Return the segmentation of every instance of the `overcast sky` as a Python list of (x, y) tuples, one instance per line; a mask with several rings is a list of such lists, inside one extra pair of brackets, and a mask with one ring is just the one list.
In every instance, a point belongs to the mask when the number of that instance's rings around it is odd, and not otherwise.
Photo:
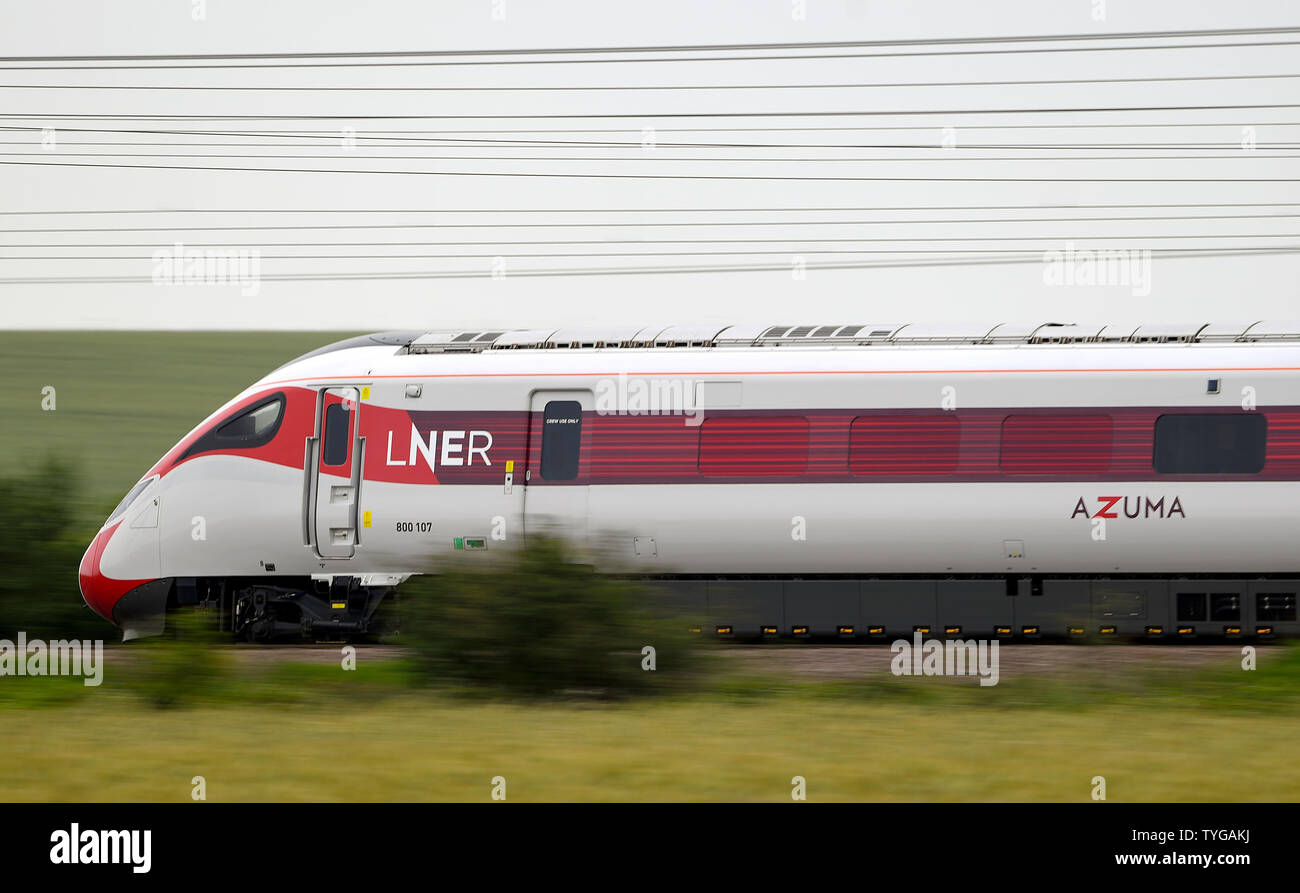
[[(0, 101), (2, 162), (239, 166), (235, 171), (0, 165), (0, 279), (128, 277), (132, 282), (0, 283), (0, 328), (445, 329), (591, 323), (1209, 320), (1300, 319), (1300, 254), (1151, 259), (1149, 288), (1045, 284), (1045, 263), (916, 266), (926, 255), (882, 256), (885, 249), (1086, 248), (1136, 246), (1177, 249), (1297, 246), (1299, 185), (1300, 108), (958, 115), (957, 110), (1300, 104), (1300, 78), (971, 86), (969, 82), (1300, 74), (1297, 45), (1147, 51), (938, 55), (794, 60), (104, 71), (96, 62), (84, 70), (0, 70)], [(1275, 27), (1300, 24), (1295, 2), (1151, 2), (1067, 0), (994, 3), (783, 0), (608, 2), (521, 0), (398, 2), (208, 0), (198, 21), (192, 0), (116, 3), (68, 2), (0, 5), (0, 56), (428, 51), (887, 40)], [(154, 253), (176, 241), (227, 245), (260, 252), (260, 288), (153, 284)], [(18, 84), (303, 87), (544, 87), (752, 85), (750, 90), (304, 91), (17, 89)], [(538, 269), (712, 266), (776, 266), (768, 271), (536, 277), (514, 274)], [(617, 141), (625, 146), (393, 144), (396, 139), (477, 136), (495, 139)], [(463, 278), (275, 281), (275, 274), (376, 272), (461, 271)], [(989, 150), (989, 144), (1095, 144), (1214, 144), (1195, 150)], [(327, 138), (187, 136), (122, 132), (195, 129), (330, 134)], [(437, 175), (249, 171), (256, 166), (441, 172)], [(656, 175), (654, 179), (446, 175), (486, 172)], [(894, 148), (742, 148), (737, 143), (897, 144)], [(196, 116), (332, 115), (328, 121), (205, 120)], [(332, 224), (368, 225), (352, 230), (175, 229)], [(817, 264), (891, 260), (913, 265), (873, 269), (818, 270)], [(942, 178), (947, 180), (707, 179), (715, 176)], [(159, 157), (159, 153), (312, 155), (280, 159)], [(1082, 221), (1080, 217), (1226, 215), (1237, 218)], [(529, 258), (522, 254), (661, 252), (652, 256)], [(917, 84), (944, 86), (778, 89), (793, 84)], [(14, 212), (172, 210), (169, 214), (54, 215)], [(456, 258), (374, 259), (341, 254), (461, 254)], [(186, 116), (195, 120), (56, 118), (113, 115)], [(587, 245), (453, 245), (523, 239)], [(1150, 178), (1222, 178), (1230, 182), (1147, 183)], [(343, 129), (354, 127), (360, 149), (343, 147)], [(22, 260), (108, 254), (113, 260)], [(56, 128), (53, 150), (39, 146), (45, 127)], [(91, 229), (80, 233), (13, 233), (32, 229)], [(687, 149), (666, 144), (686, 141), (729, 145)], [(1075, 160), (1097, 154), (1162, 157)], [(449, 117), (375, 121), (374, 115)], [(1052, 210), (985, 210), (999, 204)], [(696, 255), (723, 249), (767, 254)], [(1072, 206), (1133, 205), (1120, 211)], [(1297, 40), (1285, 35), (1233, 41)], [(497, 255), (506, 275), (491, 276)]]

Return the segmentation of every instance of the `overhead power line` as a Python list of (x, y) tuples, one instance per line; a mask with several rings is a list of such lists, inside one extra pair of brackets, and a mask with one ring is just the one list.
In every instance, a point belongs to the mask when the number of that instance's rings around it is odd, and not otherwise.
[[(1281, 127), (1300, 127), (1300, 122), (1245, 121), (1239, 122), (1127, 123), (1066, 124), (1052, 123), (1020, 124), (983, 124), (963, 125), (961, 133), (989, 130), (1035, 130), (1169, 128), (1255, 127), (1259, 129)], [(75, 127), (61, 125), (54, 129), (59, 133), (107, 133), (118, 134), (243, 137), (253, 138), (270, 137), (340, 140), (341, 130), (308, 133), (280, 130), (237, 130)], [(728, 125), (713, 127), (693, 127), (673, 128), (654, 126), (655, 133), (831, 132), (876, 132), (895, 131), (934, 132), (941, 129), (935, 125), (801, 126), (740, 127)], [(383, 131), (356, 134), (357, 140), (378, 139), (430, 140), (435, 138), (415, 134), (443, 134), (436, 139), (451, 141), (447, 134), (496, 134), (583, 133), (626, 134), (635, 132), (632, 127), (616, 128), (520, 128), (459, 130), (452, 129)], [(38, 125), (0, 125), (0, 131), (41, 133), (48, 128)], [(466, 136), (462, 141), (487, 141)]]
[[(736, 143), (661, 143), (657, 143), (656, 149), (767, 149), (881, 150), (916, 149), (947, 153), (958, 160), (993, 160), (986, 157), (956, 158), (962, 152), (1003, 150), (1029, 152), (1054, 150), (1104, 152), (1114, 150), (1139, 151), (1202, 152), (1215, 149), (1235, 149), (1234, 158), (1243, 151), (1238, 143), (1111, 143), (1076, 144), (1049, 143), (964, 145), (954, 149), (946, 149), (934, 144)], [(453, 149), (497, 148), (501, 149), (552, 148), (593, 149), (637, 148), (640, 144), (632, 141), (452, 140), (423, 138), (395, 143), (368, 143), (358, 147), (367, 151), (374, 149), (409, 149), (430, 148)], [(60, 142), (54, 154), (63, 155), (63, 148), (108, 147), (141, 148), (224, 148), (228, 149), (309, 148), (340, 150), (339, 137), (312, 137), (330, 141), (318, 143), (249, 142), (245, 143), (183, 141), (113, 141), (73, 140)], [(1223, 156), (1191, 155), (1087, 156), (1100, 158), (1184, 158), (1193, 160)], [(1257, 142), (1252, 149), (1300, 149), (1300, 142)], [(33, 140), (0, 140), (0, 145), (30, 147), (33, 151), (13, 154), (49, 154), (49, 150), (36, 150)], [(644, 153), (637, 157), (641, 160), (652, 160), (656, 157)], [(99, 152), (100, 156), (132, 154)], [(1254, 157), (1292, 157), (1257, 155)]]
[[(829, 255), (943, 253), (961, 252), (963, 249), (914, 249), (902, 248), (880, 249), (822, 248), (799, 247), (790, 249), (733, 250), (728, 249), (654, 251), (544, 252), (496, 252), (474, 253), (450, 252), (407, 254), (350, 253), (346, 254), (257, 254), (258, 260), (427, 260), (450, 259), (490, 259), (500, 257), (516, 259), (730, 256), (772, 256), (795, 257), (807, 255)], [(0, 256), (0, 261), (129, 261), (136, 262), (154, 259), (152, 255)], [(1075, 250), (1104, 251), (1108, 249), (1097, 242), (1089, 242), (1086, 247)], [(1296, 248), (1300, 246), (1242, 246), (1249, 250), (1260, 250), (1271, 247)], [(1040, 252), (1054, 250), (1050, 245), (1031, 249)], [(1143, 250), (1173, 250), (1148, 248), (1127, 248), (1126, 251)], [(989, 250), (998, 253), (1016, 249), (1001, 248)], [(1234, 246), (1216, 246), (1222, 250)], [(1061, 240), (1052, 238), (1053, 244)]]
[(251, 53), (11, 56), (0, 57), (0, 62), (85, 61), (111, 62), (116, 61), (246, 60), (283, 59), (384, 58), (401, 57), (526, 56), (530, 55), (724, 51), (789, 50), (870, 47), (893, 47), (1054, 42), (1081, 42), (1105, 40), (1246, 36), (1300, 33), (1300, 25), (1184, 30), (1156, 30), (1089, 34), (1063, 33), (934, 38), (900, 38), (848, 41), (731, 43), (727, 44), (677, 44), (506, 48), (492, 49), (464, 49)]
[(1239, 150), (1230, 154), (1208, 155), (1061, 155), (1037, 157), (1023, 155), (1005, 156), (961, 157), (955, 153), (924, 156), (878, 157), (792, 157), (754, 156), (698, 157), (659, 155), (607, 156), (520, 155), (374, 154), (360, 150), (345, 155), (338, 147), (323, 146), (324, 152), (305, 154), (237, 152), (211, 153), (179, 152), (81, 152), (60, 150), (54, 153), (36, 148), (26, 151), (0, 151), (0, 157), (38, 157), (87, 158), (252, 159), (329, 160), (362, 162), (384, 160), (413, 161), (460, 161), (644, 163), (759, 163), (772, 164), (813, 163), (825, 165), (839, 164), (922, 163), (934, 162), (980, 164), (988, 162), (1039, 162), (1086, 161), (1103, 162), (1126, 161), (1195, 161), (1218, 160), (1247, 161), (1300, 159), (1300, 154), (1272, 154), (1265, 152)]
[(568, 92), (689, 91), (852, 89), (1072, 85), (1093, 84), (1114, 84), (1295, 79), (1300, 74), (1280, 74), (1190, 75), (1179, 76), (1009, 80), (858, 83), (693, 84), (683, 85), (652, 84), (648, 85), (535, 85), (501, 86), (482, 85), (438, 86), (355, 86), (207, 85), (146, 84), (142, 85), (79, 84), (0, 84), (1, 89), (145, 91), (302, 92)]
[(172, 208), (0, 210), (0, 216), (93, 215), (102, 214), (343, 214), (474, 214), (597, 213), (601, 214), (662, 213), (816, 213), (894, 211), (1027, 210), (1189, 208), (1300, 207), (1298, 202), (1125, 203), (976, 205), (813, 206), (741, 207), (649, 207), (621, 208), (599, 207), (459, 208), (368, 208), (360, 209), (338, 208)]
[[(665, 62), (800, 60), (816, 59), (1129, 51), (1295, 45), (1297, 41), (1282, 40), (1244, 41), (1235, 38), (1281, 36), (1300, 33), (1300, 26), (1282, 26), (1271, 28), (1221, 29), (1064, 34), (859, 41), (629, 46), (530, 48), (475, 50), (427, 50), (290, 53), (85, 55), (18, 56), (0, 57), (7, 69), (95, 67), (138, 68), (349, 67), (387, 65), (445, 65), (594, 64)], [(1212, 43), (1147, 43), (1120, 46), (1113, 43), (1142, 40), (1179, 41), (1201, 38), (1228, 38)], [(1046, 44), (1050, 46), (1013, 46), (1013, 44)], [(72, 65), (68, 63), (95, 63), (91, 66)], [(914, 49), (918, 47), (945, 47), (941, 49)], [(885, 52), (861, 52), (867, 49)]]
[[(967, 144), (947, 150), (937, 143), (781, 143), (657, 142), (652, 149), (770, 149), (886, 150), (911, 149), (941, 152), (954, 156), (971, 151), (1109, 151), (1113, 150), (1202, 152), (1213, 149), (1244, 150), (1240, 142), (1060, 143), (1007, 143)], [(497, 148), (505, 149), (550, 148), (594, 149), (641, 148), (640, 158), (648, 160), (655, 157), (645, 153), (651, 151), (637, 141), (535, 140), (456, 139), (420, 137), (402, 138), (400, 142), (364, 142), (357, 147), (367, 149), (410, 149), (429, 148), (452, 149)], [(323, 142), (213, 142), (186, 140), (157, 141), (137, 140), (106, 141), (74, 139), (58, 142), (58, 149), (39, 151), (61, 153), (64, 147), (185, 148), (313, 148), (338, 150), (341, 146), (339, 134), (305, 137)], [(1258, 141), (1251, 150), (1300, 148), (1300, 142)], [(0, 141), (0, 145), (34, 147), (39, 143), (30, 139)], [(382, 140), (391, 138), (356, 135), (357, 140)]]
[[(791, 250), (725, 250), (578, 252), (439, 253), (405, 254), (302, 254), (274, 255), (258, 254), (259, 261), (272, 260), (457, 260), (474, 259), (485, 260), (503, 257), (507, 259), (543, 259), (657, 257), (739, 256), (780, 256), (784, 257), (894, 254), (901, 255), (916, 253), (952, 253), (960, 249), (831, 249), (800, 248)], [(48, 260), (67, 261), (71, 260), (88, 261), (112, 260), (137, 262), (151, 260), (153, 255), (120, 256), (79, 255), (56, 257), (0, 257), (0, 261), (7, 260), (36, 261)], [(1300, 248), (1300, 246), (1248, 246), (1252, 251), (1267, 247)], [(1107, 249), (1092, 246), (1085, 250), (1102, 251)], [(1038, 248), (1039, 257), (1049, 248)], [(1012, 249), (996, 249), (999, 254)]]
[(1300, 108), (1300, 103), (1261, 103), (1255, 104), (1181, 105), (1159, 106), (1118, 106), (1017, 108), (1013, 107), (970, 109), (822, 110), (663, 112), (572, 113), (428, 114), (377, 115), (363, 114), (244, 115), (107, 113), (103, 114), (73, 113), (38, 113), (16, 112), (0, 114), (0, 118), (15, 120), (106, 120), (249, 121), (258, 120), (288, 121), (311, 120), (345, 121), (521, 119), (526, 120), (583, 119), (621, 119), (650, 120), (664, 118), (741, 118), (923, 116), (1059, 114), (1287, 109)]
[[(595, 245), (764, 244), (882, 243), (893, 242), (918, 243), (951, 242), (1048, 241), (1131, 241), (1135, 240), (1243, 238), (1300, 238), (1300, 233), (1198, 234), (1174, 234), (1101, 235), (1097, 234), (1047, 235), (915, 237), (901, 236), (880, 237), (772, 238), (732, 237), (702, 238), (517, 240), (361, 241), (292, 241), (248, 243), (216, 242), (185, 242), (186, 248), (350, 247), (418, 247), (551, 245), (556, 246)], [(36, 248), (50, 250), (69, 248), (160, 248), (158, 242), (102, 243), (95, 242), (40, 245), (17, 243), (0, 243), (0, 249)]]
[(19, 165), (24, 166), (172, 170), (195, 170), (252, 173), (292, 173), (477, 177), (572, 179), (702, 180), (727, 181), (870, 182), (989, 182), (1012, 183), (1042, 182), (1189, 183), (1285, 183), (1300, 182), (1300, 178), (1266, 177), (951, 177), (896, 177), (769, 175), (609, 173), (569, 172), (376, 170), (348, 168), (288, 168), (197, 165), (129, 164), (94, 162), (49, 162), (18, 160), (4, 160), (0, 165)]
[(422, 223), (265, 225), (125, 227), (51, 228), (0, 228), (0, 234), (56, 234), (106, 232), (140, 232), (285, 231), (497, 228), (504, 229), (529, 228), (594, 228), (802, 226), (835, 226), (910, 225), (915, 224), (938, 225), (1005, 223), (1081, 222), (1097, 221), (1120, 222), (1163, 220), (1239, 220), (1290, 218), (1300, 217), (1300, 213), (1257, 214), (1159, 215), (1088, 217), (1005, 217), (828, 221), (818, 220), (649, 222), (608, 222), (582, 223), (555, 221), (540, 223)]
[[(942, 150), (955, 154), (968, 151), (1061, 149), (1068, 150), (1242, 148), (1239, 138), (1229, 142), (1117, 142), (1086, 143), (1072, 142), (964, 143), (945, 150), (941, 139), (923, 142), (827, 143), (680, 141), (654, 141), (654, 148), (803, 148), (891, 150), (896, 149)], [(312, 142), (279, 143), (267, 142), (215, 143), (174, 140), (156, 142), (141, 140), (108, 141), (70, 140), (59, 145), (101, 145), (179, 147), (340, 147), (342, 135), (339, 131), (313, 134), (271, 131), (142, 130), (132, 129), (68, 128), (59, 127), (57, 133), (195, 137), (213, 136), (252, 140), (285, 139), (317, 141)], [(413, 136), (377, 133), (348, 135), (359, 144), (374, 148), (435, 147), (449, 148), (508, 147), (639, 148), (646, 152), (648, 144), (642, 139), (607, 140), (501, 139), (475, 137)], [(1257, 140), (1255, 148), (1290, 148), (1300, 146), (1300, 142)], [(42, 133), (46, 128), (0, 126), (0, 131)], [(0, 141), (7, 145), (39, 145), (37, 139)], [(1273, 124), (1268, 127), (1300, 126), (1299, 121), (1295, 124)], [(1041, 125), (1046, 129), (1053, 129), (1052, 125)]]

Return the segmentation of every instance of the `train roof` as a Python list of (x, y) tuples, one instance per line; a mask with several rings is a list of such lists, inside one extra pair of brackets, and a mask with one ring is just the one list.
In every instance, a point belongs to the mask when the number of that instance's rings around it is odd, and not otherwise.
[(1229, 323), (1176, 323), (1080, 324), (1076, 323), (922, 324), (894, 323), (859, 325), (618, 325), (506, 330), (391, 331), (358, 336), (329, 344), (298, 357), (280, 368), (327, 354), (350, 349), (388, 347), (394, 355), (467, 354), (516, 350), (625, 349), (812, 347), (872, 347), (1074, 345), (1232, 344), (1300, 342), (1300, 322), (1253, 321)]
[(462, 362), (467, 373), (489, 357), (494, 368), (524, 372), (535, 367), (566, 368), (566, 357), (583, 357), (588, 369), (615, 371), (637, 355), (653, 367), (674, 370), (684, 362), (697, 371), (704, 368), (732, 369), (731, 360), (741, 354), (775, 368), (798, 362), (822, 366), (874, 354), (871, 365), (906, 372), (910, 364), (939, 350), (960, 368), (966, 362), (979, 363), (984, 350), (1025, 351), (1017, 358), (1033, 366), (1037, 349), (1058, 348), (1052, 362), (1082, 368), (1097, 362), (1092, 349), (1133, 351), (1131, 365), (1157, 361), (1148, 352), (1199, 346), (1212, 349), (1273, 348), (1290, 369), (1300, 341), (1300, 323), (1258, 321), (1237, 323), (1088, 325), (1068, 323), (969, 325), (900, 324), (801, 326), (756, 326), (734, 325), (574, 327), (518, 330), (392, 331), (361, 335), (329, 344), (293, 359), (264, 375), (255, 386), (281, 380), (289, 369), (297, 381), (336, 378), (341, 368), (365, 376), (376, 370), (396, 376), (420, 366), (422, 356), (441, 368)]
[(519, 330), (481, 330), (384, 333), (340, 343), (337, 348), (390, 343), (412, 354), (471, 352), (520, 349), (597, 349), (702, 348), (802, 346), (949, 345), (1225, 343), (1300, 341), (1300, 322), (1248, 321), (1231, 323), (1082, 324), (1050, 322), (1035, 324), (938, 324), (892, 323), (857, 325), (631, 325), (585, 326)]

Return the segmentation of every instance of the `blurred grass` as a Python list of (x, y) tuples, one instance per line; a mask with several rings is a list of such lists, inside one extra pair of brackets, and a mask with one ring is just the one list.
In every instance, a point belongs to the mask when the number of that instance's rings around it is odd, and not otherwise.
[[(296, 356), (352, 334), (336, 332), (0, 332), (0, 419), (0, 466), (9, 472), (36, 467), (49, 454), (77, 462), (84, 476), (86, 504), (82, 509), (97, 525), (148, 468), (195, 425), (249, 384)], [(42, 387), (56, 387), (57, 407), (53, 412), (42, 411)]]
[[(803, 775), (815, 801), (1087, 801), (1093, 775), (1106, 776), (1110, 801), (1294, 801), (1300, 798), (1300, 766), (1292, 757), (1300, 722), (1300, 645), (1260, 649), (1258, 670), (1243, 672), (1229, 653), (1222, 663), (1188, 671), (1136, 666), (1102, 673), (1006, 678), (997, 687), (981, 688), (970, 680), (897, 678), (882, 672), (854, 682), (805, 681), (734, 672), (702, 692), (631, 703), (578, 699), (532, 702), (458, 698), (453, 690), (416, 691), (424, 680), (415, 661), (359, 656), (354, 672), (333, 663), (247, 661), (209, 683), (200, 699), (170, 710), (153, 710), (150, 690), (135, 690), (133, 674), (109, 669), (100, 689), (66, 679), (0, 680), (0, 724), (22, 733), (0, 736), (0, 765), (24, 767), (0, 788), (4, 800), (187, 800), (192, 776), (205, 775), (211, 800), (486, 801), (492, 775), (506, 776), (510, 801), (734, 800), (788, 802), (791, 776)], [(148, 659), (130, 648), (118, 658)]]
[[(1271, 714), (1300, 717), (1300, 642), (1259, 648), (1256, 670), (1242, 671), (1236, 649), (1226, 649), (1220, 661), (1193, 669), (1137, 662), (1083, 673), (1057, 670), (1005, 678), (995, 687), (979, 687), (975, 678), (896, 677), (882, 670), (854, 679), (809, 679), (728, 665), (727, 646), (709, 643), (697, 658), (712, 665), (701, 669), (710, 684), (700, 688), (677, 687), (663, 693), (678, 702), (717, 702), (740, 708), (759, 708), (776, 699), (897, 706), (929, 711), (977, 709), (992, 712), (1043, 711), (1081, 712), (1115, 707), (1230, 714), (1229, 721)], [(356, 650), (355, 670), (342, 671), (340, 661), (305, 661), (268, 654), (258, 647), (171, 641), (165, 636), (110, 653), (102, 687), (83, 687), (79, 678), (31, 677), (0, 685), (0, 710), (63, 705), (79, 699), (122, 698), (161, 707), (300, 705), (337, 699), (345, 709), (350, 699), (402, 698), (414, 692), (451, 702), (498, 701), (526, 704), (532, 701), (531, 692), (520, 696), (506, 689), (485, 689), (475, 680), (431, 680), (419, 655), (373, 655), (364, 648)], [(547, 704), (597, 706), (607, 702), (603, 691), (573, 693), (537, 702), (542, 711)], [(155, 689), (160, 676), (183, 680), (188, 673), (191, 692), (185, 697), (159, 696)]]
[(788, 801), (792, 775), (805, 776), (812, 801), (1088, 801), (1092, 776), (1106, 776), (1110, 801), (1240, 801), (1300, 799), (1300, 768), (1293, 758), (1300, 717), (1264, 715), (1231, 722), (1198, 711), (1111, 705), (1094, 711), (1040, 710), (1032, 714), (964, 707), (932, 711), (915, 706), (805, 698), (783, 693), (753, 707), (707, 698), (602, 706), (469, 703), (409, 695), (392, 699), (275, 710), (249, 706), (160, 712), (122, 704), (111, 710), (92, 700), (60, 710), (3, 711), (3, 720), (22, 733), (0, 736), (0, 764), (23, 768), (6, 779), (0, 798), (13, 801), (187, 801), (193, 775), (204, 775), (210, 801), (488, 801), (490, 778), (505, 775), (510, 801)]
[(855, 680), (801, 682), (782, 677), (757, 675), (732, 677), (721, 682), (714, 692), (737, 704), (758, 703), (777, 694), (788, 694), (810, 700), (866, 702), (928, 710), (975, 709), (1008, 713), (1032, 711), (1082, 712), (1118, 708), (1197, 712), (1210, 716), (1223, 716), (1223, 723), (1254, 721), (1256, 717), (1269, 714), (1300, 718), (1300, 650), (1292, 646), (1266, 649), (1258, 671), (1242, 671), (1229, 656), (1228, 665), (1193, 669), (1162, 666), (1136, 666), (1124, 669), (1068, 673), (1058, 671), (1003, 680), (995, 687), (980, 688), (973, 679), (894, 678), (886, 672)]

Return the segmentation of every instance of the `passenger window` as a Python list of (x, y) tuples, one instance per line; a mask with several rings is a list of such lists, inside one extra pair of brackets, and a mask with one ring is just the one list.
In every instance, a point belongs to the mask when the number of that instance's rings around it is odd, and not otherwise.
[(549, 401), (544, 407), (540, 476), (547, 481), (574, 480), (578, 475), (582, 420), (582, 409), (579, 401)]
[(1019, 414), (1007, 416), (1003, 421), (1000, 460), (1000, 469), (1009, 474), (1101, 473), (1110, 468), (1112, 441), (1112, 421), (1109, 416), (1097, 414)]
[(351, 432), (351, 412), (344, 403), (335, 403), (326, 407), (325, 415), (322, 464), (328, 466), (340, 466), (347, 462)]
[(1161, 474), (1253, 474), (1262, 471), (1265, 461), (1267, 418), (1256, 413), (1236, 414), (1165, 414), (1157, 419), (1155, 427), (1154, 469)]

